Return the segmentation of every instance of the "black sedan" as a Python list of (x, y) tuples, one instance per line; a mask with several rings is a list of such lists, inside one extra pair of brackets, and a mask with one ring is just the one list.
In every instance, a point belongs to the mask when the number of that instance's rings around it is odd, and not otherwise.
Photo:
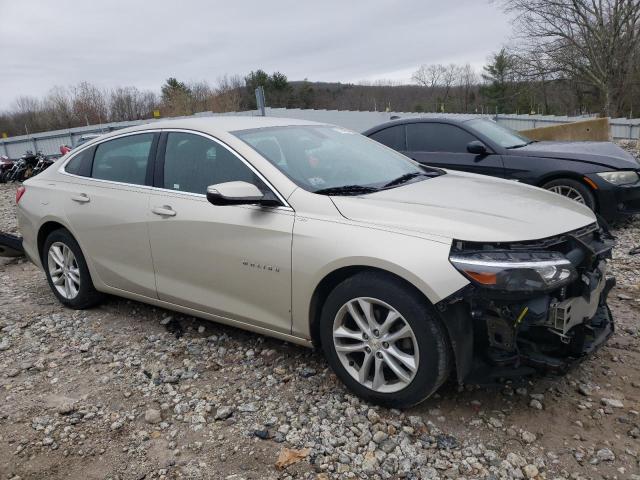
[(609, 222), (640, 212), (640, 164), (632, 155), (611, 142), (566, 142), (534, 141), (489, 119), (476, 117), (466, 120), (446, 118), (418, 118), (397, 120), (373, 127), (363, 134), (405, 154), (422, 164), (500, 177), (538, 186), (571, 198), (590, 207)]

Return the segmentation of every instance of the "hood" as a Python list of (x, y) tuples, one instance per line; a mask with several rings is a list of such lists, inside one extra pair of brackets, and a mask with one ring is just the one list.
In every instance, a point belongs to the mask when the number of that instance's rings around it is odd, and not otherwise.
[(400, 187), (360, 196), (335, 196), (331, 197), (339, 212), (346, 218), (363, 223), (452, 239), (483, 242), (501, 242), (535, 240), (549, 237), (584, 227), (596, 221), (594, 213), (587, 207), (548, 191), (510, 181), (460, 172), (447, 171), (446, 175), (413, 183)]
[(508, 154), (526, 156), (533, 156), (545, 158), (554, 158), (578, 161), (590, 163), (614, 169), (639, 169), (640, 165), (636, 159), (628, 152), (611, 142), (588, 142), (584, 141), (576, 142), (546, 141), (532, 143), (523, 147), (508, 150)]

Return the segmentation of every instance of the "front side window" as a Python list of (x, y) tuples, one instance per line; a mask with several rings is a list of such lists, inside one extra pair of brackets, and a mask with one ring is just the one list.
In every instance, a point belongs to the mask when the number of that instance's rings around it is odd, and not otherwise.
[(188, 133), (172, 132), (168, 134), (164, 160), (163, 188), (190, 193), (205, 194), (208, 186), (231, 181), (246, 181), (259, 187), (263, 192), (266, 188), (249, 167), (225, 147), (203, 136)]
[(355, 192), (355, 187), (366, 188), (372, 191), (397, 185), (410, 180), (415, 181), (422, 180), (426, 173), (408, 158), (387, 148), (364, 136), (342, 128), (330, 126), (310, 126), (304, 125), (261, 128), (231, 132), (256, 150), (298, 185), (309, 191), (323, 193), (331, 189), (348, 188)]
[(466, 122), (467, 125), (479, 133), (487, 137), (494, 142), (507, 149), (522, 147), (532, 142), (529, 138), (517, 132), (488, 119), (474, 119)]
[(149, 133), (128, 136), (104, 142), (97, 146), (94, 158), (91, 176), (93, 178), (139, 185), (145, 184), (148, 161), (154, 134)]
[(426, 123), (415, 123), (406, 125), (407, 141), (407, 150), (413, 152), (438, 152), (461, 153), (467, 153), (467, 147), (468, 143), (477, 139), (466, 131), (454, 125), (439, 123), (424, 122)]

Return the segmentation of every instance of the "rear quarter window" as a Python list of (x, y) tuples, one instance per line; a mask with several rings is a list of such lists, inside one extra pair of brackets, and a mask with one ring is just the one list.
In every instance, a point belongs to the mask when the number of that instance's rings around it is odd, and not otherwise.
[(90, 176), (91, 170), (91, 165), (95, 148), (88, 148), (75, 155), (65, 166), (65, 172), (76, 175), (83, 176)]
[(405, 125), (399, 125), (397, 126), (389, 127), (374, 133), (369, 136), (372, 139), (395, 150), (401, 151), (406, 150), (405, 131)]

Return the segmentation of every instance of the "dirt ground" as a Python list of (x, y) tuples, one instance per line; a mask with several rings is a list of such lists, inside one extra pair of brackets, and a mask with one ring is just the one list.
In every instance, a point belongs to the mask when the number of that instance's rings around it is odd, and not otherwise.
[[(613, 265), (620, 282), (609, 298), (618, 329), (606, 347), (565, 376), (528, 378), (523, 384), (486, 387), (446, 385), (437, 395), (407, 412), (372, 407), (348, 394), (329, 369), (319, 353), (269, 338), (111, 296), (102, 306), (84, 312), (64, 309), (49, 290), (44, 274), (23, 259), (0, 259), (0, 479), (162, 479), (166, 478), (247, 479), (306, 478), (496, 478), (640, 479), (640, 329), (640, 275), (638, 259), (626, 253), (640, 242), (639, 220), (615, 228), (620, 242)], [(15, 231), (14, 186), (0, 185), (0, 231)], [(302, 459), (280, 471), (274, 464), (285, 448), (300, 450)]]

